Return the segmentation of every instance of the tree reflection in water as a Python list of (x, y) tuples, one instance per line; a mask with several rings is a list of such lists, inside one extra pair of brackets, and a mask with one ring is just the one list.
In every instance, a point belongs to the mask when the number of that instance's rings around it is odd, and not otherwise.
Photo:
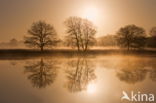
[(121, 71), (117, 73), (118, 78), (122, 81), (126, 81), (125, 82), (133, 84), (144, 80), (146, 76), (147, 72), (147, 70), (145, 69), (122, 69)]
[(155, 65), (154, 65), (149, 62), (144, 62), (140, 63), (140, 61), (134, 60), (128, 60), (125, 62), (120, 62), (122, 63), (118, 65), (117, 76), (120, 80), (130, 84), (135, 84), (135, 83), (143, 81), (147, 76), (150, 77), (151, 80), (156, 81), (156, 69), (154, 69)]
[(153, 67), (150, 71), (150, 77), (152, 81), (156, 81), (156, 68)]
[(34, 64), (34, 62), (30, 62), (30, 64), (26, 65), (25, 68), (25, 73), (28, 74), (28, 79), (30, 80), (34, 87), (39, 88), (44, 88), (48, 85), (49, 85), (54, 82), (55, 79), (57, 74), (57, 67), (55, 61), (44, 61), (44, 60), (42, 57), (40, 61), (36, 61)]
[(82, 91), (87, 89), (87, 85), (93, 80), (96, 79), (96, 76), (94, 72), (94, 68), (92, 64), (90, 63), (92, 62), (90, 62), (84, 58), (78, 58), (77, 60), (73, 60), (69, 61), (67, 65), (68, 65), (66, 70), (67, 78), (68, 80), (66, 84), (66, 88), (71, 92), (77, 92)]

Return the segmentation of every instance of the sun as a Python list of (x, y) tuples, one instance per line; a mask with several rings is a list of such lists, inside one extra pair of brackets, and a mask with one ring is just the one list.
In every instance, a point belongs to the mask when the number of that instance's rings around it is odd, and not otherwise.
[(83, 17), (95, 23), (97, 22), (99, 14), (99, 11), (97, 7), (93, 6), (87, 6), (89, 7), (85, 7), (83, 11)]
[(87, 89), (87, 93), (91, 94), (94, 93), (95, 93), (96, 89), (96, 85), (94, 83), (90, 83), (89, 85), (88, 83)]

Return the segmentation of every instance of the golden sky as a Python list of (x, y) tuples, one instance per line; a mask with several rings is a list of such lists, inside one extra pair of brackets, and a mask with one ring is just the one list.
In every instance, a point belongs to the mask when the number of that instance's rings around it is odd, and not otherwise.
[(53, 25), (57, 31), (59, 36), (61, 37), (65, 36), (65, 27), (63, 24), (64, 20), (70, 16), (78, 16), (90, 19), (97, 27), (98, 31), (97, 36), (102, 36), (108, 34), (115, 34), (116, 31), (121, 27), (130, 24), (136, 24), (136, 25), (144, 27), (147, 31), (148, 32), (151, 27), (156, 26), (156, 0), (0, 0), (0, 41), (5, 41), (9, 40), (13, 38), (17, 38), (18, 40), (22, 40), (23, 36), (27, 34), (27, 29), (31, 26), (32, 22), (40, 20), (44, 20), (49, 23)]

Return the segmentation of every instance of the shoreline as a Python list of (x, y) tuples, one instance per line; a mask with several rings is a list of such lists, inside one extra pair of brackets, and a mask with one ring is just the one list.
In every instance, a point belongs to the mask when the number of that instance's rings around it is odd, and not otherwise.
[(133, 50), (129, 51), (120, 49), (98, 49), (100, 50), (96, 49), (91, 49), (85, 52), (78, 52), (77, 50), (67, 49), (60, 49), (46, 50), (42, 52), (40, 50), (34, 49), (0, 49), (0, 60), (4, 60), (7, 59), (5, 60), (14, 59), (24, 59), (36, 57), (44, 57), (42, 56), (47, 57), (60, 57), (65, 56), (65, 57), (82, 56), (92, 56), (109, 55), (126, 55), (143, 56), (147, 56), (156, 57), (156, 51), (154, 50)]

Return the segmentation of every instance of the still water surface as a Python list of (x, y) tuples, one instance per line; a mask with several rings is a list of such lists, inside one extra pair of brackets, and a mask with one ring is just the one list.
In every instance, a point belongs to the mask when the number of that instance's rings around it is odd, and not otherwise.
[(39, 57), (27, 59), (17, 59), (19, 60), (14, 59), (10, 60), (0, 60), (0, 103), (122, 103), (130, 103), (126, 101), (121, 101), (122, 91), (126, 91), (126, 92), (130, 93), (130, 91), (145, 93), (152, 93), (156, 95), (156, 58), (151, 56), (134, 56), (112, 55), (108, 56), (104, 56), (86, 57), (54, 57), (56, 56), (50, 57)]

